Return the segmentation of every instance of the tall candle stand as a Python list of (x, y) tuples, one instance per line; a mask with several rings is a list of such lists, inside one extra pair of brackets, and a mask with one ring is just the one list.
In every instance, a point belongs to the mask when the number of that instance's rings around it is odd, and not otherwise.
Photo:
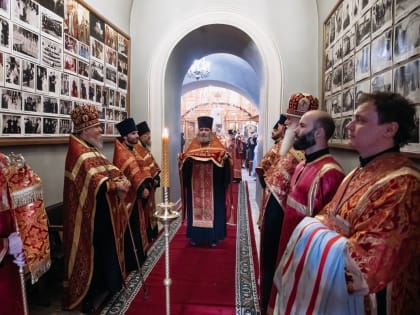
[(158, 210), (154, 214), (155, 218), (156, 216), (162, 224), (164, 228), (165, 250), (165, 278), (163, 282), (165, 287), (166, 303), (166, 314), (169, 315), (170, 313), (170, 287), (171, 283), (169, 263), (169, 226), (171, 221), (175, 219), (180, 215), (179, 212), (174, 210), (175, 204), (169, 201), (169, 187), (163, 187), (163, 202), (157, 205)]

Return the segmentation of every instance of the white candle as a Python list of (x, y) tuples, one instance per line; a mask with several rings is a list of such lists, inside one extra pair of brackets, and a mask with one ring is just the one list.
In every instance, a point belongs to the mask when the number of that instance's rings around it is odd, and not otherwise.
[(169, 172), (169, 136), (168, 129), (164, 128), (162, 135), (162, 187), (167, 187), (168, 189), (170, 185)]

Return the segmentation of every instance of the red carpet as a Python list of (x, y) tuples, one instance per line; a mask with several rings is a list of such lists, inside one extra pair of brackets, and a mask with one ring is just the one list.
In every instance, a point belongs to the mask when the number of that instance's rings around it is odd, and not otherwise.
[[(235, 272), (236, 250), (236, 225), (227, 225), (227, 236), (224, 240), (219, 242), (216, 248), (204, 246), (191, 246), (186, 236), (186, 225), (184, 222), (170, 243), (170, 277), (172, 281), (170, 288), (171, 315), (211, 315), (216, 314), (220, 315), (235, 314)], [(165, 256), (162, 255), (153, 270), (147, 278), (146, 283), (150, 297), (146, 300), (142, 298), (142, 290), (132, 302), (125, 314), (166, 314), (165, 288), (163, 282), (165, 275)], [(235, 187), (235, 195), (237, 201), (237, 187)]]

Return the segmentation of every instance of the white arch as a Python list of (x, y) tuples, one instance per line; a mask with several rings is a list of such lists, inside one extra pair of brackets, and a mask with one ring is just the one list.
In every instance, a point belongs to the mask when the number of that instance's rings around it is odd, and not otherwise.
[[(160, 136), (164, 127), (165, 97), (165, 71), (167, 67), (169, 58), (173, 50), (179, 41), (192, 31), (202, 26), (212, 24), (225, 24), (238, 28), (248, 35), (254, 42), (261, 56), (262, 62), (262, 78), (260, 96), (260, 126), (264, 133), (259, 133), (262, 137), (264, 151), (266, 151), (267, 141), (263, 139), (270, 139), (271, 135), (271, 128), (266, 128), (268, 120), (271, 124), (272, 117), (279, 117), (280, 113), (280, 106), (283, 95), (283, 67), (278, 48), (269, 36), (268, 32), (262, 29), (251, 20), (237, 13), (234, 8), (228, 7), (223, 7), (195, 15), (188, 19), (164, 38), (156, 51), (159, 52), (154, 59), (151, 64), (149, 75), (148, 113), (153, 143), (160, 143)], [(154, 151), (157, 157), (161, 157), (161, 147), (154, 147)]]

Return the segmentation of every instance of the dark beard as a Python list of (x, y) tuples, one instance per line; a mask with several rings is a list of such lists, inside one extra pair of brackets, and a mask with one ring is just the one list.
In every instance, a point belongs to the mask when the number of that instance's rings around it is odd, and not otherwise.
[(315, 138), (314, 133), (315, 135), (315, 129), (312, 129), (311, 131), (296, 139), (293, 145), (294, 149), (299, 150), (305, 150), (311, 147), (316, 144)]

